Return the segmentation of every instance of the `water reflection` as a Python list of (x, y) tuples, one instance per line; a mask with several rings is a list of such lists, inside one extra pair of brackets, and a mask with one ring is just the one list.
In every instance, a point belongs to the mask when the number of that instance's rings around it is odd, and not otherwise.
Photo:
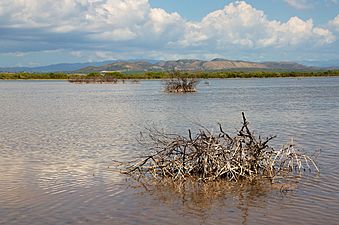
[(269, 202), (276, 201), (283, 201), (296, 191), (301, 178), (299, 175), (282, 180), (278, 179), (274, 180), (263, 178), (248, 181), (230, 182), (225, 181), (207, 182), (198, 182), (190, 180), (182, 181), (174, 181), (169, 179), (157, 180), (152, 180), (136, 179), (130, 178), (128, 181), (129, 186), (142, 198), (146, 195), (161, 203), (163, 207), (170, 208), (183, 217), (195, 215), (201, 221), (216, 222), (213, 216), (216, 210), (223, 209), (224, 218), (234, 219), (233, 223), (249, 224), (249, 212), (261, 208), (265, 209), (269, 207)]
[[(113, 85), (73, 85), (66, 82), (0, 81), (0, 224), (136, 224), (287, 224), (339, 224), (339, 163), (338, 147), (339, 123), (339, 78), (308, 78), (304, 79), (245, 79), (209, 80), (209, 85), (198, 85), (198, 92), (190, 95), (170, 95), (163, 92), (160, 81), (143, 81), (137, 84), (128, 83)], [(318, 149), (323, 150), (319, 158), (320, 176), (304, 176), (286, 188), (285, 183), (260, 180), (249, 185), (239, 184), (232, 186), (224, 184), (205, 185), (157, 183), (144, 186), (110, 169), (113, 160), (127, 161), (140, 154), (142, 150), (136, 140), (140, 131), (153, 124), (170, 132), (187, 134), (187, 128), (198, 129), (194, 123), (217, 129), (217, 122), (221, 123), (226, 131), (233, 134), (241, 124), (241, 111), (245, 111), (252, 128), (262, 136), (279, 135), (272, 143), (275, 148), (292, 138), (309, 154)]]

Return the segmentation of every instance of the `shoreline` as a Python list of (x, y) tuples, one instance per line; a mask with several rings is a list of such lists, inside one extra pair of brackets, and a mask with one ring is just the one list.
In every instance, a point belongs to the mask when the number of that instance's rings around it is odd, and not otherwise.
[[(123, 80), (164, 80), (169, 79), (174, 77), (168, 72), (155, 72), (133, 73), (126, 74), (118, 72), (115, 72), (111, 74), (102, 74), (95, 72), (81, 75), (79, 74), (57, 73), (0, 73), (0, 80), (51, 80), (58, 81), (56, 80), (64, 81), (80, 79), (112, 79), (120, 81)], [(225, 79), (236, 78), (240, 79), (249, 78), (294, 78), (317, 77), (339, 77), (339, 70), (329, 70), (327, 71), (315, 71), (311, 72), (307, 71), (291, 71), (279, 72), (257, 71), (244, 72), (242, 71), (198, 71), (194, 72), (180, 71), (180, 77), (194, 78), (201, 79)]]

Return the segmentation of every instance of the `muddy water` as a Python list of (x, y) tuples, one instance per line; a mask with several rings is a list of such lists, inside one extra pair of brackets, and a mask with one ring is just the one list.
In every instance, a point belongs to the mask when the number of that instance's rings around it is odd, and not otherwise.
[[(31, 81), (0, 81), (0, 224), (339, 224), (339, 78), (305, 78), (301, 79), (246, 79), (208, 80), (209, 84), (202, 82), (198, 85), (199, 92), (186, 95), (162, 93), (162, 83), (158, 81), (105, 85), (76, 85), (65, 82)], [(309, 154), (318, 149), (323, 150), (318, 161), (321, 173), (307, 173), (301, 177), (296, 177), (283, 184), (277, 182), (273, 185), (263, 180), (250, 183), (232, 185), (220, 183), (206, 185), (158, 183), (145, 183), (134, 181), (114, 171), (112, 167), (114, 160), (128, 160), (144, 151), (137, 143), (136, 138), (145, 127), (156, 126), (171, 132), (186, 133), (188, 128), (198, 129), (197, 123), (216, 130), (218, 122), (223, 123), (224, 129), (233, 134), (241, 124), (241, 111), (245, 111), (253, 129), (263, 136), (273, 134), (279, 135), (271, 144), (277, 147), (293, 138), (294, 142)]]

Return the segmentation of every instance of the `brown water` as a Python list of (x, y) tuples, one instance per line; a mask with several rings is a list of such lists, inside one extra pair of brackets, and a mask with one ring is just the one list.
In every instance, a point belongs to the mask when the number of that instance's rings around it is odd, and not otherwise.
[[(339, 78), (306, 78), (302, 79), (244, 79), (210, 80), (208, 85), (201, 81), (197, 92), (185, 95), (163, 93), (161, 81), (144, 81), (140, 83), (75, 85), (66, 82), (48, 81), (0, 81), (0, 224), (339, 224)], [(295, 143), (309, 154), (318, 149), (323, 150), (318, 161), (321, 173), (307, 173), (282, 184), (276, 183), (272, 185), (265, 180), (233, 185), (218, 183), (203, 185), (160, 183), (145, 183), (134, 181), (114, 171), (112, 167), (114, 160), (128, 160), (144, 151), (137, 143), (136, 138), (140, 132), (153, 125), (172, 132), (186, 133), (188, 128), (198, 129), (197, 123), (217, 130), (217, 122), (223, 123), (224, 129), (232, 133), (241, 125), (241, 111), (245, 111), (253, 129), (262, 135), (278, 134), (278, 138), (271, 143), (277, 147), (293, 138)]]

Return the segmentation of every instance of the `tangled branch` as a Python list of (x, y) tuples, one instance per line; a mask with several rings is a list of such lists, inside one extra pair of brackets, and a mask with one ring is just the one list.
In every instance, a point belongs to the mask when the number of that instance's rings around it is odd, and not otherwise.
[(166, 80), (165, 87), (165, 91), (168, 92), (177, 92), (183, 93), (192, 92), (196, 92), (196, 87), (199, 82), (199, 81), (197, 78), (193, 77), (189, 77), (187, 74), (183, 73), (180, 72), (173, 69), (170, 73), (170, 79)]
[(151, 145), (147, 148), (153, 153), (141, 157), (135, 161), (130, 162), (123, 164), (124, 168), (123, 173), (140, 177), (152, 177), (158, 180), (164, 178), (169, 178), (173, 180), (180, 180), (190, 178), (206, 181), (219, 180), (237, 181), (241, 179), (250, 179), (257, 176), (268, 177), (273, 177), (278, 174), (289, 173), (314, 168), (319, 171), (314, 159), (302, 153), (292, 144), (285, 145), (281, 149), (276, 150), (269, 146), (268, 142), (276, 136), (271, 136), (263, 140), (255, 135), (248, 127), (249, 123), (246, 119), (245, 114), (242, 113), (243, 123), (241, 128), (233, 138), (223, 130), (219, 123), (219, 132), (214, 134), (207, 129), (201, 129), (194, 137), (189, 129), (187, 137), (174, 134), (166, 134), (154, 128), (149, 130), (148, 139), (149, 137)]

